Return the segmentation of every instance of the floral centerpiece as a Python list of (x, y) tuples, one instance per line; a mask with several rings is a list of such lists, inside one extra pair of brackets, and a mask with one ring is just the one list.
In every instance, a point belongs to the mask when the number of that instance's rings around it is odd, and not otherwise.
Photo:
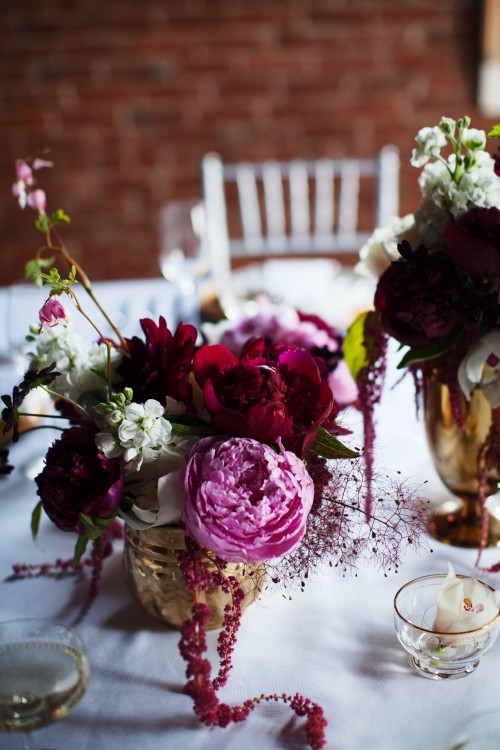
[[(186, 584), (192, 596), (192, 614), (182, 625), (180, 651), (187, 663), (185, 692), (193, 698), (196, 715), (209, 726), (244, 720), (261, 700), (284, 700), (299, 716), (305, 716), (310, 747), (323, 747), (325, 719), (321, 707), (300, 695), (261, 695), (235, 707), (219, 702), (217, 691), (227, 680), (241, 612), (242, 591), (234, 577), (224, 572), (231, 561), (267, 565), (269, 580), (289, 586), (301, 582), (324, 562), (345, 571), (366, 557), (387, 569), (396, 568), (405, 545), (418, 543), (423, 530), (424, 500), (403, 484), (390, 480), (384, 472), (375, 515), (365, 506), (366, 489), (356, 452), (339, 441), (333, 370), (342, 369), (340, 339), (319, 319), (313, 320), (317, 346), (311, 351), (283, 330), (272, 336), (252, 336), (234, 352), (222, 344), (197, 346), (198, 330), (181, 322), (171, 331), (164, 318), (140, 320), (141, 335), (124, 338), (95, 296), (90, 280), (59, 238), (59, 225), (70, 221), (63, 211), (47, 213), (45, 193), (36, 185), (34, 171), (52, 164), (39, 159), (18, 162), (14, 194), (21, 205), (34, 209), (45, 243), (26, 267), (27, 276), (48, 288), (48, 297), (31, 332), (30, 366), (21, 383), (3, 398), (4, 434), (16, 442), (24, 398), (37, 387), (50, 393), (64, 428), (47, 451), (44, 468), (35, 479), (39, 501), (32, 517), (32, 530), (36, 536), (43, 512), (60, 530), (77, 535), (73, 564), (80, 562), (90, 542), (95, 594), (103, 560), (123, 523), (132, 529), (181, 524), (186, 536), (186, 551), (178, 556)], [(199, 594), (214, 585), (231, 594), (218, 644), (222, 667), (212, 680), (206, 653), (206, 626), (210, 613)], [(70, 309), (76, 309), (94, 328), (95, 338), (88, 342), (74, 329)], [(112, 336), (105, 336), (94, 315), (111, 326)], [(91, 315), (84, 302), (85, 294), (94, 307)], [(59, 260), (67, 267), (62, 274)], [(4, 459), (4, 474), (10, 468)]]
[(419, 180), (422, 197), (417, 211), (376, 230), (361, 251), (359, 268), (379, 277), (374, 299), (374, 310), (361, 315), (351, 328), (346, 344), (347, 358), (358, 381), (366, 419), (366, 436), (368, 444), (374, 439), (373, 408), (380, 396), (385, 364), (385, 355), (388, 338), (395, 339), (404, 351), (398, 367), (414, 375), (418, 395), (427, 379), (432, 378), (449, 389), (451, 406), (457, 427), (463, 429), (465, 421), (462, 396), (468, 403), (475, 389), (481, 389), (492, 411), (491, 425), (478, 457), (478, 493), (484, 504), (487, 473), (498, 466), (498, 447), (500, 443), (500, 160), (485, 151), (487, 133), (470, 127), (470, 118), (464, 116), (457, 121), (443, 116), (438, 126), (421, 128), (415, 140), (417, 144), (412, 153), (411, 165), (422, 169)]

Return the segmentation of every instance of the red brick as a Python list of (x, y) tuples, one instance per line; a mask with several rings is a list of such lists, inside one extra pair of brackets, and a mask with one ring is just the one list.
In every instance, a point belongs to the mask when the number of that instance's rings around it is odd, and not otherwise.
[(204, 153), (216, 149), (226, 160), (309, 157), (328, 155), (371, 155), (387, 142), (397, 143), (402, 153), (401, 212), (415, 210), (418, 200), (417, 173), (408, 162), (416, 130), (436, 123), (442, 115), (472, 115), (475, 127), (488, 128), (492, 124), (478, 114), (474, 99), (480, 4), (464, 0), (288, 0), (177, 0), (116, 0), (69, 3), (64, 0), (43, 0), (34, 14), (31, 0), (7, 3), (2, 15), (4, 33), (0, 53), (0, 136), (5, 147), (0, 151), (0, 219), (2, 231), (0, 284), (20, 278), (25, 260), (35, 251), (39, 239), (30, 212), (21, 213), (9, 194), (15, 158), (49, 147), (56, 166), (53, 172), (40, 173), (40, 183), (48, 192), (50, 206), (65, 208), (72, 215), (72, 224), (64, 229), (64, 237), (94, 278), (157, 275), (157, 214), (163, 201), (201, 196), (200, 162)]

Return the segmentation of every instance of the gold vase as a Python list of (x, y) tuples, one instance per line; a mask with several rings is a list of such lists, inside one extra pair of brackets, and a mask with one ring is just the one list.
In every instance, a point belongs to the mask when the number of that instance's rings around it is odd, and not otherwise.
[[(126, 527), (123, 559), (125, 578), (131, 592), (150, 615), (172, 627), (178, 629), (191, 614), (193, 596), (186, 586), (177, 558), (178, 553), (186, 549), (184, 531), (180, 526), (169, 525), (154, 527), (140, 531)], [(265, 566), (253, 566), (243, 563), (227, 563), (224, 574), (235, 576), (245, 595), (243, 602), (244, 608), (253, 602), (260, 592), (265, 575)], [(199, 600), (207, 604), (212, 613), (207, 625), (208, 630), (222, 627), (225, 605), (231, 601), (231, 595), (223, 592), (215, 586), (199, 594)], [(214, 564), (207, 559), (206, 564), (209, 569), (215, 570)]]
[[(479, 480), (479, 456), (490, 429), (492, 418), (492, 410), (482, 391), (474, 389), (469, 402), (459, 393), (460, 407), (464, 422), (462, 429), (457, 425), (452, 406), (451, 395), (448, 387), (434, 378), (429, 376), (424, 382), (424, 416), (428, 442), (435, 467), (442, 481), (451, 492), (457, 496), (457, 500), (450, 500), (435, 508), (429, 523), (429, 533), (439, 541), (462, 547), (479, 547), (481, 542), (483, 508), (478, 496)], [(500, 518), (490, 513), (486, 546), (500, 546)], [(488, 473), (485, 491), (488, 496), (498, 492), (499, 482), (498, 467)]]

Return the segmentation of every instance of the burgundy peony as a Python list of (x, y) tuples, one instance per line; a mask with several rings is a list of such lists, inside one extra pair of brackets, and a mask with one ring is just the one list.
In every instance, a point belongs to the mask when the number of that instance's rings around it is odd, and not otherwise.
[(210, 437), (200, 440), (192, 449), (184, 474), (185, 499), (182, 513), (187, 532), (198, 543), (205, 546), (225, 561), (242, 561), (255, 564), (290, 553), (298, 547), (305, 532), (307, 519), (314, 497), (314, 484), (302, 461), (292, 452), (276, 452), (269, 446), (250, 439), (238, 438), (223, 439)]
[(167, 395), (190, 406), (192, 394), (190, 385), (187, 380), (192, 364), (192, 357), (197, 337), (197, 332), (195, 326), (179, 323), (175, 333), (171, 333), (164, 318), (160, 316), (158, 326), (152, 319), (142, 319), (140, 323), (145, 336), (145, 341), (136, 336), (126, 340), (128, 351), (118, 369), (126, 385), (133, 389), (135, 402), (144, 402), (149, 399), (155, 399), (164, 405)]
[(270, 442), (281, 438), (286, 449), (291, 450), (301, 457), (315, 439), (316, 428), (328, 418), (334, 405), (332, 393), (328, 385), (321, 381), (320, 374), (312, 356), (304, 350), (287, 350), (278, 354), (276, 360), (266, 358), (260, 347), (253, 348), (239, 360), (223, 345), (202, 346), (195, 355), (193, 365), (196, 379), (203, 389), (204, 401), (207, 410), (217, 425), (228, 435), (253, 438), (263, 442)]
[(101, 518), (112, 518), (122, 498), (123, 490), (123, 473), (118, 459), (108, 459), (98, 452), (95, 442), (96, 429), (88, 425), (67, 428), (48, 450), (44, 469), (35, 479), (44, 510), (55, 525), (63, 531), (80, 531), (79, 514), (83, 513)]
[(449, 254), (457, 266), (464, 271), (471, 274), (497, 277), (500, 276), (500, 210), (495, 207), (489, 208), (475, 208), (463, 215), (453, 224), (448, 227), (445, 237), (445, 244)]
[(425, 246), (419, 246), (414, 252), (406, 241), (397, 246), (403, 258), (392, 263), (380, 277), (375, 296), (375, 307), (381, 317), (383, 325), (387, 333), (403, 344), (413, 347), (423, 347), (451, 335), (460, 327), (462, 320), (459, 310), (462, 291), (462, 283), (457, 271), (449, 259), (441, 253), (430, 254)]

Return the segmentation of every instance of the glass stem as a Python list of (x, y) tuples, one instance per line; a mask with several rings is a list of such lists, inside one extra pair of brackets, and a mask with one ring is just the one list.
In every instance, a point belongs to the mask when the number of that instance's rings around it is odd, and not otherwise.
[(22, 734), (23, 742), (23, 750), (36, 750), (32, 737), (31, 733), (27, 732), (23, 732)]

